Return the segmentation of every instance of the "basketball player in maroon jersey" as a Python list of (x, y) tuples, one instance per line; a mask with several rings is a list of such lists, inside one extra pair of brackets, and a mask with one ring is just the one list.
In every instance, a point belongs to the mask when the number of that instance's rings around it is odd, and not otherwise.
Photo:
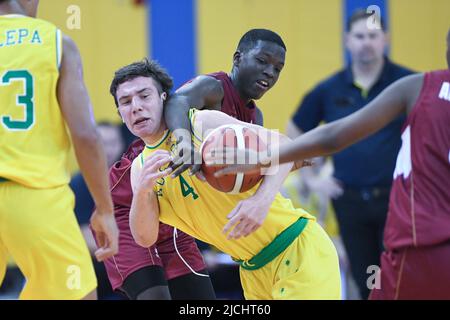
[[(317, 128), (280, 147), (279, 163), (319, 156), (329, 155), (343, 149), (381, 129), (400, 114), (406, 112), (408, 116), (402, 131), (402, 146), (398, 155), (390, 197), (389, 211), (384, 233), (385, 250), (381, 258), (381, 271), (368, 279), (368, 286), (372, 291), (369, 299), (450, 299), (450, 94), (450, 29), (447, 38), (447, 57), (448, 69), (409, 76), (395, 82), (364, 108), (350, 116)], [(226, 173), (252, 171), (270, 163), (271, 158), (261, 155), (258, 164), (239, 164), (228, 167), (217, 174), (219, 176)], [(219, 150), (215, 150), (215, 154), (207, 157), (207, 163), (222, 159), (223, 155)], [(226, 150), (227, 156), (232, 155), (236, 150)]]
[[(155, 247), (147, 248), (141, 247), (134, 242), (129, 227), (129, 214), (132, 198), (130, 179), (130, 169), (132, 161), (143, 149), (144, 143), (139, 139), (133, 143), (123, 157), (110, 169), (110, 181), (116, 219), (120, 230), (119, 253), (112, 258), (105, 261), (105, 266), (113, 289), (124, 291), (130, 299), (173, 299), (214, 299), (214, 293), (201, 255), (193, 238), (164, 224), (160, 224), (159, 237)], [(246, 33), (241, 39), (234, 57), (231, 74), (219, 72), (197, 77), (187, 83), (174, 94), (165, 104), (165, 119), (171, 131), (185, 127), (189, 122), (187, 110), (191, 107), (218, 109), (242, 121), (262, 125), (263, 120), (261, 112), (252, 100), (261, 98), (277, 81), (285, 60), (286, 47), (279, 35), (269, 30), (261, 29), (253, 29)], [(252, 215), (249, 223), (242, 223), (239, 230), (241, 235), (249, 233), (257, 228), (266, 215), (275, 194), (267, 194), (272, 189), (262, 187), (255, 197), (239, 204), (235, 213), (244, 212)], [(128, 70), (120, 70), (116, 75), (111, 86), (111, 93), (115, 96), (117, 86), (123, 79), (139, 76), (139, 72), (145, 72), (145, 62), (133, 64)], [(178, 163), (180, 173), (189, 167)], [(266, 181), (267, 186), (274, 185), (274, 182)], [(184, 144), (180, 144), (178, 149), (183, 150)], [(279, 179), (277, 183), (281, 186), (283, 179)], [(165, 90), (169, 95), (170, 87)]]

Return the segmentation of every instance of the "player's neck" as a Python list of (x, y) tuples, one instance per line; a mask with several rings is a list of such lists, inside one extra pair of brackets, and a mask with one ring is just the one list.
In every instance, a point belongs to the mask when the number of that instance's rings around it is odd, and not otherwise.
[(244, 97), (246, 96), (239, 90), (240, 87), (238, 79), (236, 72), (237, 72), (235, 68), (234, 67), (229, 75), (230, 78), (234, 88), (235, 88), (238, 93), (240, 98), (247, 103), (251, 101), (252, 99), (248, 97)]
[(373, 61), (373, 63), (363, 64), (365, 63), (352, 63), (352, 71), (355, 82), (362, 86), (366, 89), (370, 89), (372, 86), (378, 79), (383, 69), (384, 65), (384, 58)]
[(162, 140), (165, 135), (166, 131), (168, 130), (166, 125), (164, 124), (160, 126), (160, 127), (156, 133), (142, 139), (145, 143), (147, 145), (152, 146), (157, 144)]

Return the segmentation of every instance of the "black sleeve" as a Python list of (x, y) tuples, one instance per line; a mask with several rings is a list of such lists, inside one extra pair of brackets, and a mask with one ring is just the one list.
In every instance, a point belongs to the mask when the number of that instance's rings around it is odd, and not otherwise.
[(303, 99), (293, 116), (292, 119), (295, 124), (298, 128), (304, 132), (306, 132), (316, 127), (323, 119), (323, 104), (322, 99), (323, 91), (320, 85), (307, 94)]

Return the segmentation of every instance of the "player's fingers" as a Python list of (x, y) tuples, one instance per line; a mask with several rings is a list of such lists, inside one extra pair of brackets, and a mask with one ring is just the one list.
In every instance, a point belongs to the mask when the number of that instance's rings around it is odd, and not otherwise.
[(190, 156), (183, 156), (181, 157), (176, 157), (173, 159), (173, 163), (170, 166), (172, 169), (174, 171), (181, 167), (181, 166), (186, 165), (188, 166), (188, 168), (193, 165), (192, 160)]
[(176, 170), (172, 173), (171, 178), (175, 178), (182, 174), (185, 171), (190, 168), (191, 165), (189, 164), (185, 164), (181, 166)]
[(171, 158), (169, 157), (165, 157), (160, 159), (145, 169), (148, 170), (150, 172), (154, 172), (158, 171), (161, 167), (167, 164), (171, 161)]
[(159, 158), (171, 156), (170, 152), (169, 152), (165, 150), (158, 150), (156, 151), (148, 157), (145, 160), (146, 164), (148, 162), (153, 162), (156, 160), (154, 159), (159, 159)]
[(220, 177), (224, 175), (232, 173), (236, 173), (237, 171), (235, 167), (236, 166), (230, 166), (226, 167), (217, 171), (214, 173), (214, 177)]
[(225, 225), (223, 229), (223, 233), (226, 234), (234, 225), (240, 221), (241, 221), (241, 217), (238, 215), (236, 215)]
[(171, 167), (157, 173), (153, 176), (153, 180), (154, 179), (156, 180), (161, 178), (164, 177), (168, 176), (172, 171)]
[(201, 166), (201, 164), (195, 164), (191, 167), (189, 175), (192, 175), (190, 176), (197, 174), (195, 173), (200, 172)]
[(241, 172), (245, 173), (246, 172), (250, 172), (253, 170), (251, 166), (241, 165), (229, 165), (215, 172), (214, 175), (216, 177), (220, 177), (228, 174), (232, 174)]
[(176, 169), (184, 163), (184, 158), (182, 157), (178, 157), (178, 156), (173, 159), (173, 162), (171, 166), (174, 171)]
[(204, 182), (206, 181), (206, 179), (202, 171), (198, 171), (195, 175), (198, 179)]
[(108, 258), (109, 258), (115, 254), (115, 251), (111, 248), (107, 247), (103, 247), (98, 249), (97, 249), (95, 253), (96, 259), (100, 262)]
[(239, 202), (237, 206), (227, 215), (227, 219), (231, 219), (232, 218), (238, 213), (240, 208), (242, 204), (242, 202)]
[(226, 164), (233, 164), (235, 163), (236, 155), (236, 149), (232, 148), (226, 148), (222, 149), (213, 149), (208, 152), (204, 157), (204, 161), (206, 165), (211, 166), (216, 166)]
[(242, 234), (241, 232), (242, 237), (246, 237), (258, 229), (261, 226), (257, 223), (255, 224), (248, 224), (242, 232)]
[(239, 239), (243, 234), (243, 232), (247, 227), (249, 223), (247, 221), (241, 220), (230, 233), (228, 236), (229, 239)]
[(172, 156), (171, 158), (170, 154), (158, 154), (158, 155), (150, 157), (147, 158), (144, 163), (143, 168), (144, 169), (154, 166), (154, 164), (162, 160), (168, 160), (167, 163), (171, 161), (172, 161)]
[(151, 166), (144, 168), (141, 174), (141, 180), (144, 181), (150, 181), (158, 178), (161, 172), (162, 172), (166, 173), (165, 170), (160, 169), (163, 168), (166, 164), (170, 162), (170, 158), (166, 158), (158, 161), (152, 164)]
[(307, 160), (303, 160), (302, 164), (302, 168), (303, 167), (313, 166), (314, 165), (314, 161), (310, 159), (305, 159)]

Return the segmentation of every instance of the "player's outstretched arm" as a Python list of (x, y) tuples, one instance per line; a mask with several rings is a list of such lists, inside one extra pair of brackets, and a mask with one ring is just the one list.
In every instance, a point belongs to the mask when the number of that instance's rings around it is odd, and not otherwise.
[(160, 168), (172, 161), (172, 157), (168, 151), (158, 150), (146, 159), (141, 169), (139, 163), (140, 157), (136, 158), (133, 162), (131, 170), (131, 183), (133, 191), (133, 198), (130, 211), (130, 217), (129, 222), (132, 235), (136, 243), (144, 247), (149, 247), (157, 241), (159, 229), (159, 206), (157, 196), (153, 189), (156, 183), (159, 179), (168, 175), (172, 172), (170, 168), (160, 171)]
[[(261, 154), (253, 157), (258, 159), (258, 163), (254, 164), (240, 164), (230, 165), (215, 173), (218, 177), (225, 174), (240, 172), (246, 172), (258, 170), (262, 167), (270, 166), (271, 163), (284, 163), (288, 162), (333, 154), (363, 139), (381, 129), (401, 114), (409, 112), (417, 99), (423, 84), (423, 74), (416, 74), (401, 79), (392, 84), (387, 88), (371, 102), (360, 110), (346, 117), (316, 128), (302, 135), (291, 142), (281, 145), (279, 153), (271, 157)], [(225, 155), (218, 153), (213, 157), (209, 157), (209, 162), (214, 163), (215, 159), (219, 157), (227, 156), (228, 153), (232, 154), (233, 150), (224, 150)]]
[(305, 159), (317, 156), (329, 155), (337, 152), (361, 140), (383, 128), (390, 122), (403, 113), (409, 112), (410, 108), (415, 102), (422, 87), (423, 83), (423, 74), (416, 74), (401, 79), (395, 82), (388, 87), (371, 102), (360, 110), (344, 118), (319, 127), (304, 134), (291, 142), (280, 147), (279, 163), (289, 162), (298, 159)]
[(81, 171), (96, 205), (96, 211), (91, 218), (91, 223), (94, 230), (100, 247), (96, 252), (97, 259), (102, 260), (116, 254), (118, 250), (118, 232), (115, 220), (112, 201), (109, 190), (106, 159), (100, 139), (96, 129), (89, 97), (83, 81), (81, 57), (75, 44), (68, 36), (63, 37), (63, 54), (57, 90), (58, 99), (63, 116), (68, 126), (72, 139), (77, 160)]
[(193, 174), (199, 170), (200, 165), (194, 165), (194, 148), (191, 141), (190, 130), (190, 124), (188, 114), (190, 108), (194, 107), (198, 109), (208, 108), (209, 109), (215, 109), (219, 108), (224, 95), (223, 88), (221, 82), (212, 77), (203, 75), (197, 77), (177, 90), (169, 99), (164, 108), (164, 115), (167, 127), (172, 131), (178, 143), (175, 153), (178, 157), (176, 160), (177, 166), (171, 166), (174, 171), (174, 176), (177, 176), (190, 167)]

